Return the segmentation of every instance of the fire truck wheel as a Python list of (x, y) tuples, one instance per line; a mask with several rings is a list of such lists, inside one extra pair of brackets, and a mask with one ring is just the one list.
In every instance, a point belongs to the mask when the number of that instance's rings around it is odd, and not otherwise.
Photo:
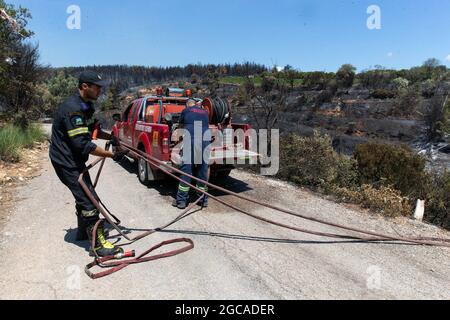
[(148, 166), (146, 161), (145, 161), (141, 158), (139, 158), (138, 163), (138, 177), (140, 182), (145, 185), (148, 183)]
[(213, 172), (211, 176), (211, 180), (216, 181), (222, 181), (222, 180), (227, 178), (230, 174), (231, 173), (231, 169), (226, 169), (228, 170), (223, 170), (215, 172)]

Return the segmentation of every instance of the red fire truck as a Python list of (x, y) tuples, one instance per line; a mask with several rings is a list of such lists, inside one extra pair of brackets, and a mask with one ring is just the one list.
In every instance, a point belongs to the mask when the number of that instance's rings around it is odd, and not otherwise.
[[(126, 143), (172, 166), (177, 167), (181, 164), (180, 150), (182, 143), (177, 139), (172, 139), (172, 133), (177, 129), (179, 120), (182, 110), (186, 108), (186, 103), (191, 95), (190, 91), (177, 88), (168, 88), (163, 95), (163, 89), (158, 89), (156, 95), (150, 95), (139, 98), (131, 102), (122, 114), (115, 114), (112, 119), (116, 122), (111, 133)], [(233, 135), (231, 139), (222, 139), (222, 141), (214, 141), (211, 150), (210, 158), (211, 178), (225, 178), (237, 166), (246, 165), (258, 162), (258, 153), (249, 150), (249, 137), (248, 133), (251, 128), (249, 124), (242, 124), (232, 123), (230, 106), (226, 100), (217, 98), (213, 99), (207, 98), (203, 99), (194, 99), (209, 112), (210, 127), (213, 137), (218, 129), (223, 132), (228, 129), (239, 130), (240, 135)], [(138, 178), (144, 185), (151, 181), (164, 179), (164, 174), (157, 168), (140, 159), (138, 159)]]

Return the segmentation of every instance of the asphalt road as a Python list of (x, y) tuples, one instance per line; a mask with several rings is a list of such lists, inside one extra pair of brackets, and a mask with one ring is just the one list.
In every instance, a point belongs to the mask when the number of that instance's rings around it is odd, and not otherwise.
[[(93, 281), (84, 274), (84, 266), (92, 260), (87, 251), (88, 242), (75, 242), (76, 221), (72, 196), (56, 177), (45, 153), (42, 174), (17, 191), (18, 203), (0, 233), (0, 282), (1, 286), (0, 299), (450, 299), (450, 249), (398, 244), (375, 244), (340, 241), (298, 233), (273, 226), (252, 219), (212, 201), (209, 208), (199, 211), (175, 224), (166, 232), (159, 232), (131, 246), (139, 252), (161, 241), (183, 236), (189, 237), (195, 242), (195, 248), (178, 256), (128, 267), (108, 277)], [(450, 233), (429, 225), (404, 218), (389, 220), (367, 212), (335, 203), (286, 183), (254, 175), (241, 171), (236, 171), (221, 184), (232, 190), (313, 216), (370, 230), (409, 235), (450, 237)], [(121, 218), (123, 225), (131, 229), (153, 228), (161, 225), (177, 216), (179, 211), (171, 206), (177, 183), (157, 184), (149, 187), (141, 185), (137, 179), (135, 167), (126, 161), (120, 165), (108, 159), (97, 192), (111, 210)], [(319, 230), (336, 231), (329, 228), (267, 210), (245, 202), (221, 195), (225, 199), (259, 214), (298, 226)]]

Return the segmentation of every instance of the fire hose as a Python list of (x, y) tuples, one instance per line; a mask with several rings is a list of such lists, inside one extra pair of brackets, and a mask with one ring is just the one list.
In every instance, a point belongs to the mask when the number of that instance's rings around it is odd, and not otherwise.
[[(308, 234), (325, 237), (368, 242), (381, 242), (388, 241), (422, 245), (450, 247), (450, 239), (426, 237), (412, 237), (394, 236), (360, 229), (343, 225), (308, 216), (245, 196), (236, 193), (186, 173), (121, 141), (119, 146), (129, 151), (133, 157), (143, 160), (175, 179), (182, 182), (202, 195), (173, 220), (161, 227), (148, 230), (132, 239), (119, 228), (120, 222), (107, 208), (101, 201), (96, 199), (82, 179), (85, 173), (101, 162), (94, 184), (94, 189), (97, 184), (106, 158), (99, 158), (89, 165), (84, 172), (80, 175), (79, 182), (89, 198), (105, 219), (119, 234), (129, 241), (125, 246), (164, 229), (189, 215), (189, 212), (205, 195), (232, 209), (255, 219), (280, 227)], [(127, 252), (123, 255), (117, 256), (99, 257), (93, 249), (95, 257), (94, 261), (86, 266), (85, 271), (92, 279), (100, 278), (118, 271), (131, 264), (135, 264), (173, 256), (191, 250), (194, 246), (193, 240), (186, 238), (179, 238), (162, 242), (150, 248), (134, 259), (135, 251)], [(186, 176), (210, 188), (249, 202), (286, 214), (335, 228), (362, 234), (362, 236), (356, 236), (316, 231), (289, 225), (265, 218), (231, 204), (190, 183), (183, 181), (176, 173)], [(181, 248), (147, 257), (148, 254), (164, 246), (183, 242), (189, 244)], [(97, 229), (99, 225), (103, 220), (99, 220), (93, 228), (91, 247), (94, 248)], [(93, 273), (89, 270), (95, 266), (110, 269), (97, 273)], [(128, 257), (132, 259), (120, 260)], [(106, 149), (110, 148), (108, 143)]]

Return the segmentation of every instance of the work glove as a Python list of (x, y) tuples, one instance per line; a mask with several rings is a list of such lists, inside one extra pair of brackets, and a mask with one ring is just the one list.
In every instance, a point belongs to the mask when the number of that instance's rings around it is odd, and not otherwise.
[(112, 146), (117, 147), (120, 145), (120, 141), (119, 140), (116, 136), (112, 135), (111, 134), (111, 138), (110, 141), (109, 141)]
[(123, 150), (115, 152), (112, 158), (113, 160), (117, 162), (121, 161), (124, 157), (126, 155), (129, 153), (129, 150)]

